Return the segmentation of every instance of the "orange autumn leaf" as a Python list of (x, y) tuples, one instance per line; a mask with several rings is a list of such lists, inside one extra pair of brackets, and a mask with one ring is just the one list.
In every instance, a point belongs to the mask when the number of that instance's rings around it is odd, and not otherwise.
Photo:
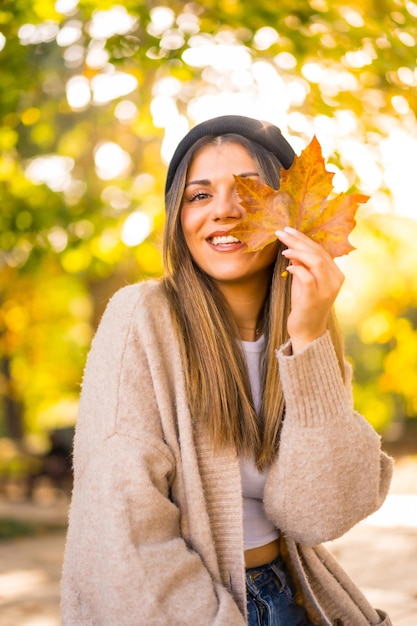
[(281, 169), (280, 190), (275, 190), (257, 179), (235, 176), (236, 188), (247, 215), (242, 222), (230, 232), (247, 245), (247, 251), (258, 251), (276, 240), (275, 231), (290, 226), (304, 233), (323, 246), (332, 257), (344, 255), (355, 249), (347, 239), (355, 225), (355, 215), (359, 204), (367, 201), (369, 196), (356, 193), (346, 194), (342, 193), (329, 199), (329, 195), (333, 190), (332, 181), (334, 174), (326, 170), (321, 148), (317, 138), (313, 137), (312, 141), (302, 152), (300, 156), (296, 156), (290, 170)]

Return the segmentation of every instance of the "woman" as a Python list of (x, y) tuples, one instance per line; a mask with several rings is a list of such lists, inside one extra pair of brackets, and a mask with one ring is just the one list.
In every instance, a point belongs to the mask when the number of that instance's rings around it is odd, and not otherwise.
[[(373, 609), (320, 543), (339, 537), (359, 521), (379, 508), (386, 496), (392, 472), (392, 461), (381, 451), (379, 436), (352, 408), (349, 368), (344, 361), (342, 341), (331, 309), (344, 277), (328, 253), (302, 233), (289, 229), (277, 233), (277, 242), (253, 254), (229, 232), (246, 216), (235, 190), (234, 175), (253, 177), (278, 189), (280, 168), (291, 166), (295, 153), (275, 126), (244, 117), (224, 116), (196, 125), (180, 143), (169, 166), (166, 188), (165, 277), (159, 281), (148, 281), (121, 289), (110, 301), (93, 343), (84, 378), (74, 452), (74, 486), (62, 584), (63, 626), (101, 625), (286, 626), (391, 624), (388, 616)], [(286, 280), (280, 276), (287, 267), (290, 274)]]

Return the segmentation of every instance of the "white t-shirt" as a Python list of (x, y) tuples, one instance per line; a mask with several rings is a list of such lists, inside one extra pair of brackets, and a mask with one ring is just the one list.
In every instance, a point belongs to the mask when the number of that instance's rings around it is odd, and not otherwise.
[[(243, 514), (244, 548), (246, 550), (264, 545), (279, 537), (279, 532), (266, 516), (263, 505), (263, 499), (266, 471), (259, 472), (253, 459), (240, 458), (240, 466), (243, 500)], [(261, 400), (261, 357), (264, 344), (264, 336), (262, 336), (255, 342), (240, 341), (246, 358), (250, 380), (253, 400), (256, 411), (259, 412)]]

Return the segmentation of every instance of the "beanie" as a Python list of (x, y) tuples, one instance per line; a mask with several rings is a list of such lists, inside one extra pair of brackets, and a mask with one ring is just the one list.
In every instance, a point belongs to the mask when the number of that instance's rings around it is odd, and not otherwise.
[(179, 143), (170, 162), (168, 169), (165, 190), (166, 195), (172, 184), (175, 173), (182, 159), (195, 142), (205, 136), (217, 136), (231, 133), (240, 135), (259, 144), (275, 155), (285, 169), (290, 169), (295, 156), (294, 150), (283, 136), (279, 128), (270, 123), (243, 116), (233, 115), (226, 115), (204, 121), (191, 129)]

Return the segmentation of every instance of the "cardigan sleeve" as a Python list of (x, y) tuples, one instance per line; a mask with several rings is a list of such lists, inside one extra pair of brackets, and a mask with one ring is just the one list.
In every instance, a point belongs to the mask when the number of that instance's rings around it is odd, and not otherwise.
[(353, 409), (349, 368), (346, 385), (343, 380), (330, 336), (328, 332), (299, 353), (292, 355), (286, 344), (277, 353), (286, 409), (281, 432), (279, 452), (270, 469), (265, 486), (265, 508), (270, 518), (283, 533), (297, 542), (311, 546), (337, 538), (380, 507), (388, 492), (392, 474), (392, 459), (382, 452), (380, 438), (368, 422)]
[[(149, 302), (141, 302), (128, 287), (113, 298), (106, 310), (94, 340), (85, 372), (74, 446), (74, 488), (72, 498), (62, 580), (62, 626), (127, 626), (143, 624), (183, 626), (199, 624), (218, 626), (244, 626), (245, 620), (232, 597), (221, 583), (211, 576), (200, 555), (188, 545), (182, 529), (182, 512), (172, 496), (177, 469), (175, 456), (165, 437), (147, 354), (141, 343), (141, 317), (137, 315), (138, 307), (152, 306)], [(157, 358), (154, 368), (160, 365)]]

